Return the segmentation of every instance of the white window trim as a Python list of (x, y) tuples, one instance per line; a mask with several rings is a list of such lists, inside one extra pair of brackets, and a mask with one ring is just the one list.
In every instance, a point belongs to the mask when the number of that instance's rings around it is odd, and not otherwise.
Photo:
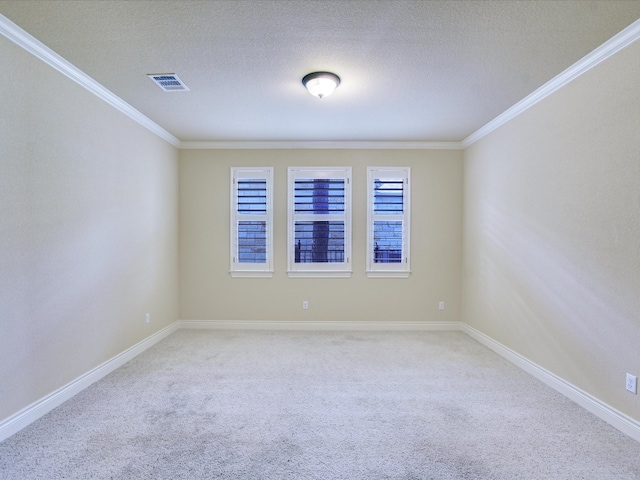
[[(230, 248), (230, 275), (235, 278), (273, 278), (273, 270), (273, 167), (231, 167), (231, 175)], [(267, 241), (266, 250), (266, 263), (240, 263), (236, 261), (238, 257), (238, 220), (248, 221), (257, 220), (266, 222)], [(267, 192), (266, 201), (266, 215), (237, 215), (237, 187), (239, 179), (265, 179)]]
[[(291, 278), (316, 278), (320, 277), (331, 278), (349, 278), (352, 274), (351, 262), (352, 256), (352, 196), (351, 192), (352, 178), (352, 167), (288, 167), (288, 266), (287, 275)], [(322, 220), (343, 220), (345, 229), (345, 261), (341, 263), (295, 263), (295, 220), (303, 220), (312, 218), (295, 214), (295, 179), (303, 179), (314, 178), (345, 178), (345, 209), (344, 214), (328, 214), (322, 216)], [(318, 220), (316, 215), (314, 220)]]
[[(410, 223), (411, 218), (410, 211), (410, 167), (367, 167), (367, 245), (366, 260), (367, 268), (366, 273), (369, 278), (407, 278), (411, 275), (410, 262)], [(374, 222), (377, 220), (403, 221), (403, 237), (402, 248), (403, 258), (401, 263), (374, 263)], [(375, 178), (403, 178), (404, 180), (403, 209), (403, 214), (386, 214), (382, 215), (374, 213), (374, 182)]]

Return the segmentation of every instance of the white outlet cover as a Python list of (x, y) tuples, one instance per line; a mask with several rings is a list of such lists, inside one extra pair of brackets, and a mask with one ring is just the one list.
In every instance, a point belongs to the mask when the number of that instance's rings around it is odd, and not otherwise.
[(637, 394), (637, 377), (628, 373), (626, 375), (626, 389), (632, 393)]

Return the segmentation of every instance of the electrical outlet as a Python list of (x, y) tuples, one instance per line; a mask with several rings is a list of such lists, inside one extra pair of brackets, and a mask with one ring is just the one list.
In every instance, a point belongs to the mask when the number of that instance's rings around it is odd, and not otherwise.
[(444, 310), (445, 308), (445, 303), (444, 301), (440, 301), (439, 304), (439, 310)]
[(627, 390), (634, 394), (637, 394), (637, 377), (628, 373), (626, 375), (626, 390)]
[(145, 323), (148, 324), (149, 324), (151, 320), (150, 317), (150, 313), (146, 313), (145, 318)]
[(305, 300), (302, 302), (302, 306), (303, 310), (307, 310), (309, 307), (309, 302)]

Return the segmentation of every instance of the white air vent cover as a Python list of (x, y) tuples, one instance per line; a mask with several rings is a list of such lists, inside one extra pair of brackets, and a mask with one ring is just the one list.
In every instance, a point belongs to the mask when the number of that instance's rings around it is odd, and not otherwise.
[(179, 78), (176, 74), (170, 73), (165, 74), (149, 74), (148, 77), (152, 79), (161, 89), (168, 92), (181, 91), (189, 91), (189, 89)]

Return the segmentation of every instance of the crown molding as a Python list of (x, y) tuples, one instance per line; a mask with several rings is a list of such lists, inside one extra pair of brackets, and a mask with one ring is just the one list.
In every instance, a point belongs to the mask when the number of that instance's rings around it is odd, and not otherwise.
[(154, 122), (69, 62), (4, 16), (0, 13), (0, 33), (8, 39), (81, 86), (159, 137), (176, 147), (180, 147), (180, 140)]
[(462, 149), (462, 144), (459, 142), (413, 142), (391, 141), (182, 141), (180, 145), (180, 149), (376, 149), (374, 150), (387, 149), (395, 150), (402, 149), (412, 149), (416, 150), (433, 149)]
[(640, 19), (636, 21), (564, 71), (476, 131), (461, 142), (462, 148), (466, 148), (524, 112), (534, 105), (552, 94), (591, 69), (603, 62), (636, 41), (640, 38)]

